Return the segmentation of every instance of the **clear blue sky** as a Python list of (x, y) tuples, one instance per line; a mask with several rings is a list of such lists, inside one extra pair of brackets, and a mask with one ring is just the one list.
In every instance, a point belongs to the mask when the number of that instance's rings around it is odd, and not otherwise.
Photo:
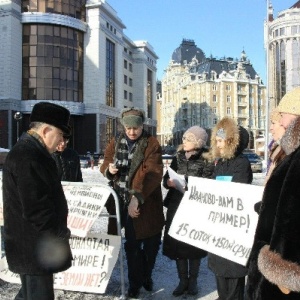
[[(163, 70), (167, 67), (173, 52), (181, 43), (183, 38), (194, 40), (197, 46), (202, 49), (207, 57), (211, 55), (218, 58), (225, 57), (239, 58), (243, 49), (256, 70), (266, 83), (266, 58), (264, 46), (264, 21), (267, 15), (267, 0), (261, 0), (106, 0), (116, 11), (118, 16), (126, 26), (124, 33), (132, 40), (146, 40), (152, 45), (159, 58), (157, 65), (157, 79), (161, 79), (163, 75)], [(278, 12), (287, 9), (295, 4), (298, 0), (269, 0), (273, 3), (274, 17), (277, 17)]]

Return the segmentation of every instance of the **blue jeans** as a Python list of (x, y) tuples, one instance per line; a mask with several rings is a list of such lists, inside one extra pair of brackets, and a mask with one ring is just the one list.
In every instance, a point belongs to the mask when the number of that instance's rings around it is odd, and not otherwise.
[(129, 287), (135, 289), (141, 288), (143, 284), (147, 279), (151, 279), (152, 273), (161, 242), (161, 232), (151, 237), (145, 239), (137, 240), (135, 234), (132, 218), (128, 215), (125, 226), (125, 236), (126, 240), (125, 245), (125, 250), (127, 259), (128, 273)]

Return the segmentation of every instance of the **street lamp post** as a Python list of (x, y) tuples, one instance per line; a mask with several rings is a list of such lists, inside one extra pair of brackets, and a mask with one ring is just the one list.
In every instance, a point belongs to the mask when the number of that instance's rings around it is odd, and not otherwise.
[(17, 124), (17, 142), (19, 138), (19, 123), (22, 118), (22, 113), (20, 112), (16, 112), (14, 115), (14, 119), (16, 120)]

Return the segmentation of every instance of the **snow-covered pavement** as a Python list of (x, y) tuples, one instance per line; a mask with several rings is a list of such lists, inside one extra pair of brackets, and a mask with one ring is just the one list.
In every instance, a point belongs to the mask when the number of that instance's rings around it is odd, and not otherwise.
[[(192, 299), (215, 300), (217, 297), (214, 275), (207, 267), (207, 262), (205, 258), (201, 263), (200, 274), (198, 279), (199, 291), (198, 295), (194, 296), (189, 296), (185, 295), (180, 297), (173, 297), (172, 292), (177, 285), (178, 281), (175, 262), (162, 255), (160, 251), (156, 263), (155, 269), (153, 274), (154, 286), (153, 292), (147, 292), (142, 287), (139, 299), (152, 299), (156, 300), (175, 299)], [(67, 299), (74, 300), (83, 300), (102, 299), (113, 300), (117, 299), (121, 296), (120, 277), (120, 272), (119, 263), (117, 263), (111, 277), (105, 294), (102, 295), (58, 290), (55, 291), (55, 300), (63, 300)], [(9, 300), (13, 299), (18, 291), (20, 286), (16, 284), (11, 284), (0, 280), (0, 298), (3, 300)], [(90, 168), (82, 170), (83, 174), (84, 182), (102, 183), (106, 182), (106, 180), (99, 171), (96, 166), (93, 170)], [(254, 174), (253, 184), (258, 185), (263, 185), (265, 174)], [(124, 255), (125, 284), (127, 290), (127, 278), (126, 259)], [(95, 224), (96, 228), (99, 225)]]

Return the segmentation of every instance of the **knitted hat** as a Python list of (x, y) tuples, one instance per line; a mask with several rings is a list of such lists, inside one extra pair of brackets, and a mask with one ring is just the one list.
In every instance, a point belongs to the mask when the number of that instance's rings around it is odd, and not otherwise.
[(143, 125), (145, 118), (144, 111), (138, 108), (133, 107), (129, 108), (123, 109), (120, 116), (122, 125), (126, 127), (139, 127)]
[(206, 144), (208, 137), (207, 133), (206, 133), (205, 129), (202, 128), (198, 126), (192, 126), (184, 133), (183, 138), (185, 140), (194, 143), (196, 147), (194, 147), (199, 149), (206, 145)]
[(284, 95), (279, 104), (277, 108), (277, 110), (281, 113), (286, 113), (296, 115), (300, 115), (300, 89), (299, 87), (290, 91)]
[(40, 102), (36, 104), (35, 104), (32, 110), (30, 118), (30, 122), (39, 122), (46, 123), (50, 125), (52, 125), (62, 130), (65, 134), (69, 135), (70, 133), (70, 129), (69, 122), (70, 114), (69, 110), (61, 106), (48, 102)]
[(272, 112), (271, 115), (270, 119), (272, 123), (273, 122), (279, 122), (281, 120), (281, 116), (280, 113), (276, 107)]

